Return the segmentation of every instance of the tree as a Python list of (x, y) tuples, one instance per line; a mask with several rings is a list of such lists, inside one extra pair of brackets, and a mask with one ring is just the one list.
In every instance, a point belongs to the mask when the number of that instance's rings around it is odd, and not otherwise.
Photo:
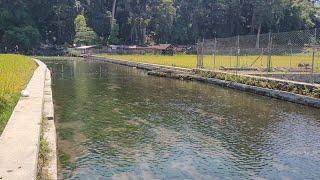
[(112, 26), (112, 31), (111, 29), (110, 35), (108, 39), (108, 44), (119, 44), (120, 41), (118, 35), (119, 37), (119, 26), (116, 22), (115, 20), (114, 23)]
[[(0, 1), (0, 39), (1, 45), (7, 47), (9, 51), (14, 51), (17, 44), (19, 47), (19, 51), (25, 52), (30, 51), (34, 48), (39, 46), (40, 42), (40, 36), (39, 32), (31, 15), (30, 7), (28, 3), (22, 0), (14, 0), (10, 1)], [(4, 49), (2, 46), (0, 49)]]
[(18, 28), (20, 27), (13, 27), (13, 28), (6, 31), (3, 36), (3, 42), (12, 52), (17, 45), (18, 45), (20, 53), (21, 52), (26, 52), (30, 51), (34, 48), (38, 47), (40, 43), (40, 35), (39, 31), (35, 28), (31, 26), (26, 26), (24, 27)]
[[(3, 50), (4, 42), (11, 44), (18, 43), (28, 44), (24, 35), (33, 32), (40, 35), (39, 40), (29, 40), (39, 46), (38, 41), (45, 44), (59, 45), (76, 43), (81, 44), (92, 44), (99, 36), (99, 41), (103, 43), (130, 44), (164, 43), (183, 44), (193, 44), (198, 40), (203, 38), (226, 37), (251, 34), (259, 37), (260, 33), (289, 31), (320, 27), (319, 0), (124, 0), (120, 1), (114, 0), (0, 0), (0, 50)], [(82, 14), (83, 28), (76, 28), (74, 22), (78, 14)], [(13, 39), (13, 33), (22, 37)], [(257, 48), (260, 40), (256, 40)], [(25, 47), (29, 50), (34, 47), (32, 43), (32, 48)]]
[(84, 4), (82, 8), (87, 18), (88, 27), (89, 25), (97, 34), (102, 43), (105, 44), (107, 43), (107, 38), (109, 37), (111, 30), (111, 23), (110, 25), (111, 19), (111, 11), (109, 5), (110, 5), (108, 1), (102, 0), (98, 0), (100, 1), (95, 0), (90, 2), (92, 3), (88, 4)]
[(86, 20), (84, 16), (80, 14), (80, 15), (77, 16), (74, 22), (75, 26), (75, 30), (76, 34), (75, 33), (74, 43), (77, 45), (90, 45), (95, 44), (97, 40), (97, 36), (95, 32), (89, 27), (87, 25)]
[(176, 9), (173, 5), (173, 1), (164, 0), (160, 0), (162, 1), (158, 1), (157, 5), (155, 5), (152, 9), (152, 17), (149, 24), (149, 28), (150, 26), (156, 34), (154, 34), (155, 42), (160, 43), (166, 43), (171, 41), (172, 34), (174, 26), (173, 25), (175, 20), (176, 14)]

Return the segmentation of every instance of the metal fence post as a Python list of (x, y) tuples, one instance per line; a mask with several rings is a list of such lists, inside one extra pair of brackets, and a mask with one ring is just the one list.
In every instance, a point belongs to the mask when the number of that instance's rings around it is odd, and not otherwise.
[(264, 52), (264, 48), (261, 48), (261, 53), (262, 55), (260, 64), (260, 68), (263, 68), (263, 58), (265, 53)]
[(202, 44), (202, 48), (201, 51), (202, 49), (201, 54), (201, 61), (200, 62), (201, 68), (204, 68), (204, 51), (205, 39), (203, 38)]
[(202, 41), (198, 41), (197, 50), (197, 68), (202, 68), (203, 54), (203, 41), (201, 42)]
[(288, 44), (288, 45), (290, 48), (290, 53), (289, 66), (289, 67), (290, 72), (292, 68), (292, 64), (293, 52), (291, 39), (289, 39)]
[(200, 48), (199, 40), (198, 39), (197, 45), (197, 49), (196, 49), (197, 51), (197, 55), (196, 68), (199, 68), (199, 57), (200, 59), (199, 55), (200, 57), (200, 52), (199, 48)]
[(272, 47), (272, 39), (271, 35), (272, 36), (271, 32), (269, 32), (269, 36), (268, 49), (268, 55), (267, 64), (267, 68), (268, 72), (271, 72), (272, 68), (271, 70), (272, 66), (271, 68), (272, 65), (272, 61), (271, 63), (272, 59), (272, 54), (271, 56), (272, 51), (271, 53)]
[(196, 68), (200, 67), (199, 66), (199, 57), (200, 53), (199, 48), (200, 44), (199, 46), (199, 39), (196, 45), (198, 46), (196, 46), (197, 54)]
[(214, 51), (213, 56), (214, 66), (214, 70), (216, 67), (216, 61), (217, 47), (217, 40), (215, 37), (214, 42)]
[(314, 83), (315, 79), (315, 74), (314, 76), (315, 70), (314, 71), (315, 64), (315, 60), (316, 46), (317, 42), (316, 41), (317, 33), (317, 29), (314, 29), (314, 36), (312, 46), (312, 73), (311, 71), (312, 75), (312, 83)]
[(231, 69), (232, 65), (232, 58), (233, 54), (232, 51), (233, 51), (231, 46), (229, 54), (229, 66)]
[(314, 37), (313, 48), (312, 63), (312, 73), (314, 78), (314, 72), (315, 60), (316, 46), (317, 42), (316, 41), (317, 33), (317, 29), (314, 29)]
[(315, 60), (315, 47), (313, 47), (313, 51), (312, 60), (312, 74), (314, 74), (314, 70)]
[(238, 34), (237, 39), (237, 60), (236, 65), (238, 69), (240, 65), (239, 59), (240, 51), (240, 37)]

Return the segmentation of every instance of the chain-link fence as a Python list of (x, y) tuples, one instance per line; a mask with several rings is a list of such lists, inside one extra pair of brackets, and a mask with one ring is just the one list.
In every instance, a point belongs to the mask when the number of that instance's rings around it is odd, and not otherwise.
[(197, 49), (198, 53), (197, 60), (197, 68), (242, 72), (250, 72), (254, 71), (262, 73), (265, 72), (308, 73), (316, 73), (320, 71), (319, 53), (320, 29), (313, 29), (311, 30), (296, 31), (280, 33), (272, 33), (253, 35), (239, 36), (227, 38), (204, 39), (204, 40), (198, 42)]

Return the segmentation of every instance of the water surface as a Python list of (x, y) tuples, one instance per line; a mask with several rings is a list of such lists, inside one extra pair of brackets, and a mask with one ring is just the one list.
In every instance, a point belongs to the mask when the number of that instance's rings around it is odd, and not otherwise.
[(249, 179), (265, 178), (270, 179), (320, 179), (320, 113), (317, 109), (285, 102), (265, 97), (196, 82), (188, 82), (149, 76), (143, 71), (127, 67), (104, 63), (75, 61), (46, 61), (53, 72), (53, 88), (58, 136), (59, 162), (59, 179)]

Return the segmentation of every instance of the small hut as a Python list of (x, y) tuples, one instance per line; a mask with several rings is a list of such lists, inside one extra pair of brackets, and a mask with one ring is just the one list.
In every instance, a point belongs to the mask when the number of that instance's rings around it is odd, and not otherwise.
[(96, 46), (79, 46), (81, 47), (77, 47), (76, 50), (80, 51), (80, 53), (84, 55), (91, 54), (92, 54), (93, 50)]
[(157, 45), (149, 46), (148, 49), (152, 49), (153, 50), (155, 54), (169, 55), (173, 55), (174, 53), (174, 46), (170, 44), (159, 44)]

